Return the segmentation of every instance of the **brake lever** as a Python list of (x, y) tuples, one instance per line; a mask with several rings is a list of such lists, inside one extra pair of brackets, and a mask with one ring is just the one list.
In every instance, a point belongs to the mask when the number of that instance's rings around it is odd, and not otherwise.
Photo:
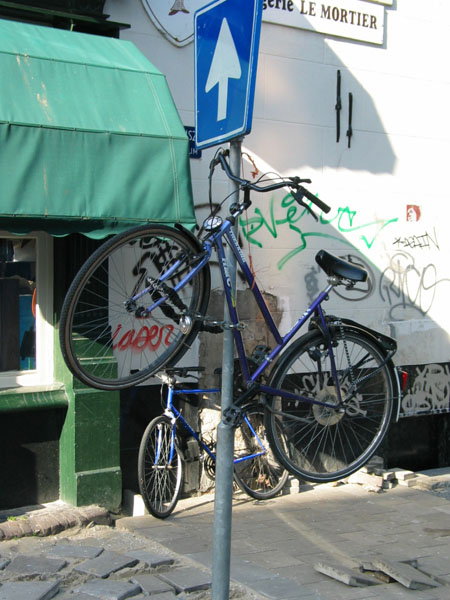
[(293, 184), (298, 185), (302, 183), (303, 183), (311, 184), (312, 183), (311, 179), (301, 179), (301, 178), (297, 176), (296, 176), (289, 177), (289, 180), (292, 181)]
[(219, 151), (221, 152), (217, 152), (213, 159), (211, 161), (209, 167), (210, 172), (214, 171), (215, 167), (221, 164), (221, 156), (228, 157), (229, 155), (229, 148), (224, 150)]

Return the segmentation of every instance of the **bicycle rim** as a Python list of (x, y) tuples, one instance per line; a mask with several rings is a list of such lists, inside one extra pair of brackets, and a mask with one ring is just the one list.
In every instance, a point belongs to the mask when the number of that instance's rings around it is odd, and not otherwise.
[[(188, 235), (165, 226), (144, 226), (129, 231), (108, 240), (85, 263), (72, 283), (63, 305), (60, 324), (60, 340), (63, 356), (72, 373), (87, 385), (104, 390), (123, 389), (140, 383), (165, 366), (177, 362), (189, 348), (201, 325), (198, 317), (206, 312), (209, 296), (209, 266), (205, 267), (177, 292), (172, 291), (190, 269), (199, 251)], [(181, 262), (165, 281), (163, 287), (157, 282), (174, 264), (177, 259)], [(162, 298), (166, 299), (149, 314), (144, 316), (142, 311)], [(184, 331), (180, 321), (183, 314), (191, 319)], [(144, 290), (148, 290), (140, 297), (136, 297)]]
[(286, 483), (289, 474), (275, 459), (266, 437), (264, 421), (264, 410), (262, 406), (253, 405), (244, 409), (244, 413), (249, 421), (252, 428), (244, 421), (236, 431), (235, 440), (235, 457), (240, 458), (265, 451), (262, 455), (235, 463), (234, 468), (234, 478), (237, 484), (243, 492), (256, 499), (269, 499), (280, 493)]
[[(292, 473), (301, 479), (314, 482), (334, 481), (346, 477), (364, 465), (374, 453), (382, 441), (389, 427), (393, 406), (393, 383), (390, 370), (377, 346), (367, 337), (355, 331), (345, 330), (344, 336), (337, 328), (333, 334), (333, 352), (336, 364), (338, 381), (344, 404), (342, 409), (330, 408), (275, 396), (270, 399), (266, 420), (269, 441), (278, 460)], [(328, 347), (321, 333), (312, 332), (305, 335), (288, 349), (271, 375), (270, 386), (331, 404), (337, 403), (337, 393), (332, 374)]]
[(140, 445), (138, 461), (138, 472), (140, 492), (147, 510), (154, 516), (161, 519), (169, 516), (176, 506), (181, 489), (182, 475), (182, 463), (173, 434), (174, 426), (166, 416), (160, 416), (151, 421), (144, 434)]

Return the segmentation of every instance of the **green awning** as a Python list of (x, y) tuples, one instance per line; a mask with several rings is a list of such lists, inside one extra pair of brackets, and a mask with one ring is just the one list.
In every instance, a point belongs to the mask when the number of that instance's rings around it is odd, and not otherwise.
[(181, 222), (189, 226), (195, 224), (190, 173), (188, 140), (164, 77), (131, 42), (4, 20), (0, 20), (0, 70), (2, 77), (0, 92), (0, 228), (16, 233), (39, 229), (58, 235), (79, 231), (93, 237), (101, 237), (147, 221), (166, 223)]

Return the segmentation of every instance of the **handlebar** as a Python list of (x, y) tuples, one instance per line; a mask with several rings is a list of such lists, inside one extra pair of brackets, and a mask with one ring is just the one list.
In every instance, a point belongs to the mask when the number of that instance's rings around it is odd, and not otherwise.
[(307, 198), (321, 210), (326, 213), (330, 212), (331, 208), (325, 203), (301, 185), (303, 183), (311, 183), (311, 179), (302, 179), (295, 177), (282, 178), (279, 182), (275, 182), (268, 185), (258, 185), (248, 180), (239, 177), (233, 174), (226, 158), (229, 154), (229, 150), (222, 150), (218, 154), (211, 162), (210, 169), (214, 169), (216, 165), (220, 164), (225, 172), (227, 177), (238, 184), (242, 190), (249, 192), (251, 190), (261, 192), (266, 192), (271, 191), (285, 187), (289, 187), (293, 196), (298, 203), (303, 206), (316, 218), (317, 218), (310, 206), (304, 203), (303, 197)]

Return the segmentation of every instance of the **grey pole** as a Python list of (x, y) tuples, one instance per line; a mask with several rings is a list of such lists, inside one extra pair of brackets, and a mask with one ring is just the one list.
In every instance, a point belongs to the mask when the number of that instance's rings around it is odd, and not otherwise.
[[(218, 428), (216, 454), (215, 499), (214, 514), (213, 551), (212, 586), (212, 600), (229, 600), (231, 540), (234, 444), (234, 427), (224, 419), (224, 411), (231, 407), (233, 399), (234, 343), (233, 332), (229, 329), (225, 329), (223, 337), (222, 381), (221, 396), (221, 418)], [(243, 142), (239, 139), (230, 141), (230, 166), (233, 173), (240, 177), (241, 144)], [(232, 253), (228, 252), (227, 259), (231, 284), (236, 290), (236, 261)], [(230, 190), (238, 193), (239, 187), (237, 183), (230, 181)], [(232, 194), (231, 202), (237, 201), (237, 194)], [(225, 300), (225, 315), (228, 315), (228, 307)]]

